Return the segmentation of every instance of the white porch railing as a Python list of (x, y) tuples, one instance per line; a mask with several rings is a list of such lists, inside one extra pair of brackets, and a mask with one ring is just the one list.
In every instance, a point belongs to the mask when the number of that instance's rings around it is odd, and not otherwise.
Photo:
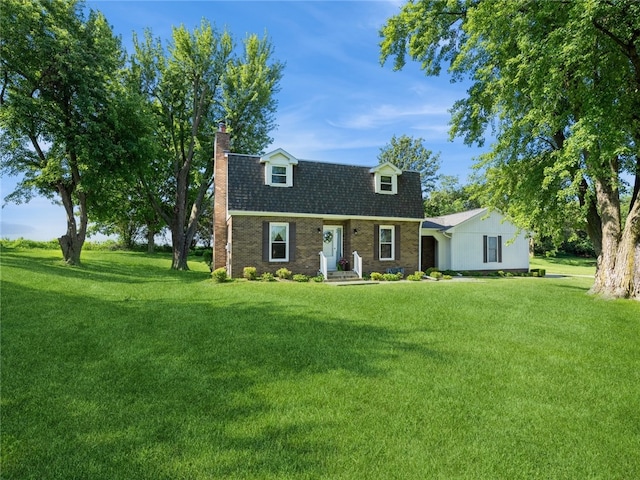
[(363, 273), (362, 270), (362, 257), (357, 253), (359, 252), (355, 251), (353, 253), (353, 271), (358, 274), (358, 278), (362, 278)]
[(328, 277), (328, 262), (327, 258), (322, 251), (320, 253), (319, 251), (320, 261), (320, 272), (323, 276), (326, 281)]

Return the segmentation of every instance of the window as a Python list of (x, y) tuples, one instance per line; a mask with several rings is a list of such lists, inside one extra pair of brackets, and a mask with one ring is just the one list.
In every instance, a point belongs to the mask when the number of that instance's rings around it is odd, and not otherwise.
[(489, 236), (485, 235), (483, 238), (483, 263), (502, 263), (502, 236)]
[(488, 237), (487, 250), (487, 256), (488, 262), (497, 262), (497, 237)]
[(394, 249), (395, 232), (395, 228), (392, 226), (379, 226), (379, 260), (393, 260), (395, 248)]
[(393, 190), (393, 179), (391, 176), (381, 175), (380, 180), (380, 189), (383, 191), (392, 192)]
[(278, 184), (287, 184), (287, 166), (280, 166), (272, 165), (271, 168), (271, 185)]
[(288, 261), (289, 231), (289, 224), (285, 223), (269, 223), (269, 261)]

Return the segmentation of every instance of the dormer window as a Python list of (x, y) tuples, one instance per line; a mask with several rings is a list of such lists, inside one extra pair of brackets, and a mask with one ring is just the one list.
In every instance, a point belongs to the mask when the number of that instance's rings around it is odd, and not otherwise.
[(380, 180), (380, 188), (382, 191), (393, 192), (393, 177), (391, 176), (381, 175)]
[(298, 160), (281, 148), (262, 157), (260, 161), (265, 165), (265, 185), (277, 187), (292, 187), (294, 178), (293, 173), (293, 166), (298, 164)]
[(369, 171), (374, 174), (374, 180), (375, 192), (381, 194), (398, 194), (398, 176), (402, 174), (402, 170), (391, 163), (387, 162), (377, 166)]

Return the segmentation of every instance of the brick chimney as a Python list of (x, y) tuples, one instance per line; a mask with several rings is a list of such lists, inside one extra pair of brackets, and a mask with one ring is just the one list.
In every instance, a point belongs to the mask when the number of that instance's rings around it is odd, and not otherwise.
[(227, 192), (228, 184), (227, 180), (228, 164), (228, 156), (230, 145), (230, 135), (226, 131), (226, 126), (224, 122), (220, 122), (218, 131), (215, 135), (214, 150), (214, 197), (213, 220), (213, 260), (212, 265), (213, 269), (226, 267), (227, 263)]

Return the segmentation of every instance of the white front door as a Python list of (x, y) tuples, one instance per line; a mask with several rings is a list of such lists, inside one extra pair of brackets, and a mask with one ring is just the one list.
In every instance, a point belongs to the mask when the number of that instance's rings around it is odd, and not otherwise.
[(337, 263), (342, 256), (342, 226), (324, 226), (323, 233), (323, 253), (327, 259), (328, 269), (329, 271), (333, 271), (337, 270)]

